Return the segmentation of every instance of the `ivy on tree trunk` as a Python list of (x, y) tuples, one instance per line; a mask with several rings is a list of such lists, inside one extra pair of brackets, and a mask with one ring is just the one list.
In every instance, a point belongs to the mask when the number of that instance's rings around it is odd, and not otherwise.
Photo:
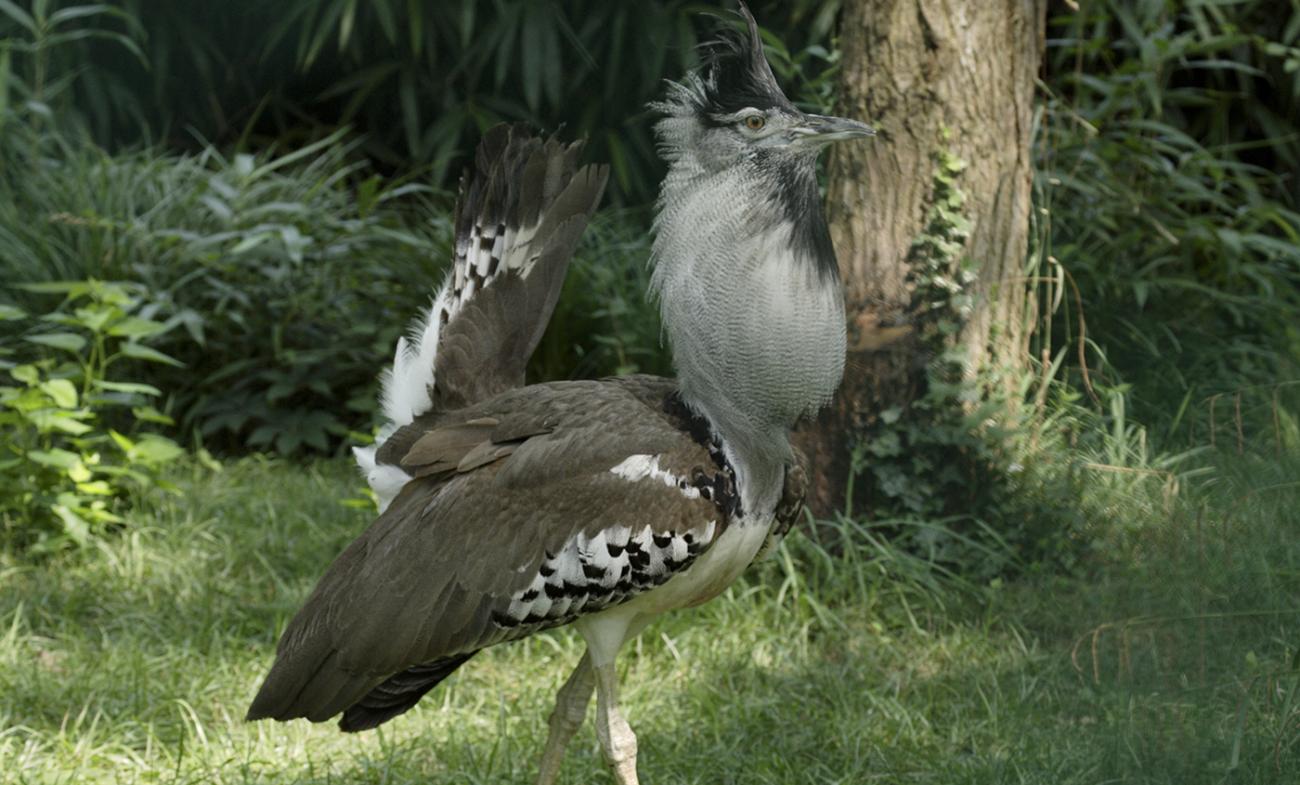
[[(845, 286), (849, 346), (844, 383), (835, 402), (797, 434), (798, 443), (813, 460), (815, 482), (809, 502), (820, 516), (844, 507), (854, 448), (887, 418), (906, 422), (931, 383), (935, 358), (958, 356), (958, 375), (973, 384), (977, 377), (1011, 379), (1027, 357), (1027, 259), (1031, 198), (1031, 136), (1035, 82), (1043, 56), (1046, 0), (846, 0), (840, 22), (842, 61), (839, 114), (871, 123), (880, 134), (872, 143), (837, 147), (829, 160), (828, 214)], [(872, 482), (855, 482), (853, 510), (869, 513), (880, 501)], [(953, 232), (935, 228), (936, 205), (950, 227), (959, 227), (955, 250)], [(950, 308), (935, 307), (935, 288), (951, 293)], [(956, 195), (956, 205), (937, 204)]]

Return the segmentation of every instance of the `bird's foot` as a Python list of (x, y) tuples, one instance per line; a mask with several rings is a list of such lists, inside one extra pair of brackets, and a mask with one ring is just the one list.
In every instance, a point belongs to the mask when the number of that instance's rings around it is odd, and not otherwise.
[(596, 668), (596, 676), (598, 701), (596, 727), (597, 735), (605, 757), (613, 772), (618, 785), (639, 785), (636, 767), (637, 739), (618, 706), (616, 696), (616, 675), (612, 664)]

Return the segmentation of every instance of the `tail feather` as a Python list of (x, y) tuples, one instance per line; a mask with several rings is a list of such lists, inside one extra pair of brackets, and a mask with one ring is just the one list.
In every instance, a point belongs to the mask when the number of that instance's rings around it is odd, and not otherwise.
[[(399, 338), (391, 368), (383, 373), (381, 403), (388, 422), (377, 439), (377, 449), (393, 431), (432, 411), (455, 409), (523, 384), (525, 367), (546, 328), (557, 301), (571, 256), (600, 200), (608, 175), (608, 166), (577, 166), (583, 143), (563, 144), (553, 138), (544, 141), (531, 136), (523, 126), (501, 126), (490, 129), (479, 145), (473, 174), (463, 181), (454, 221), (456, 236), (454, 261), (429, 309), (417, 320), (409, 337)], [(409, 478), (398, 466), (376, 465), (374, 450), (357, 452), (358, 464), (378, 498), (381, 513)]]
[(414, 667), (394, 675), (374, 688), (358, 701), (344, 711), (339, 723), (340, 729), (346, 732), (355, 732), (372, 729), (409, 710), (426, 694), (445, 679), (474, 654), (473, 653), (446, 658), (430, 663)]
[[(385, 416), (399, 427), (436, 408), (454, 408), (523, 383), (523, 369), (550, 317), (577, 240), (599, 202), (608, 174), (607, 166), (576, 168), (582, 143), (564, 145), (554, 139), (541, 141), (519, 126), (498, 126), (486, 134), (478, 149), (474, 176), (463, 183), (455, 220), (456, 249), (453, 267), (409, 340), (400, 342), (391, 372), (385, 377), (383, 399)], [(473, 346), (463, 347), (459, 362), (443, 362), (441, 348), (449, 332), (474, 333)], [(469, 304), (492, 299), (509, 301), (502, 321), (497, 307), (466, 308)], [(577, 232), (556, 231), (572, 220), (580, 226)], [(520, 286), (501, 286), (509, 278), (519, 278)], [(481, 323), (494, 318), (500, 323)]]

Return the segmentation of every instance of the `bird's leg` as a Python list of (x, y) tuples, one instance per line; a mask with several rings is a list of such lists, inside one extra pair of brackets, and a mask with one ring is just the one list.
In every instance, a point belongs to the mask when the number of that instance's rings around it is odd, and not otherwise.
[(637, 739), (619, 708), (617, 697), (617, 673), (614, 661), (595, 666), (597, 702), (596, 732), (604, 754), (613, 771), (618, 785), (638, 785), (636, 767)]
[(615, 661), (618, 650), (625, 641), (634, 637), (652, 618), (620, 613), (609, 613), (578, 620), (577, 627), (588, 643), (588, 654), (594, 675), (597, 698), (596, 733), (605, 757), (612, 768), (618, 785), (638, 785), (636, 766), (637, 741), (635, 735), (619, 710)]
[(584, 719), (595, 683), (589, 650), (557, 693), (555, 708), (550, 716), (548, 736), (540, 767), (537, 785), (553, 785), (558, 775), (566, 748)]

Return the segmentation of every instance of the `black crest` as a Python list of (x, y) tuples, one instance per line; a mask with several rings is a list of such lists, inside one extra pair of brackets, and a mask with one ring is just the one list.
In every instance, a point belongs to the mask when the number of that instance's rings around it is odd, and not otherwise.
[(760, 109), (777, 108), (793, 112), (795, 108), (781, 90), (766, 59), (757, 23), (745, 4), (741, 1), (738, 12), (747, 27), (745, 33), (729, 27), (721, 31), (717, 39), (704, 45), (704, 110), (713, 114), (730, 114), (748, 107)]

